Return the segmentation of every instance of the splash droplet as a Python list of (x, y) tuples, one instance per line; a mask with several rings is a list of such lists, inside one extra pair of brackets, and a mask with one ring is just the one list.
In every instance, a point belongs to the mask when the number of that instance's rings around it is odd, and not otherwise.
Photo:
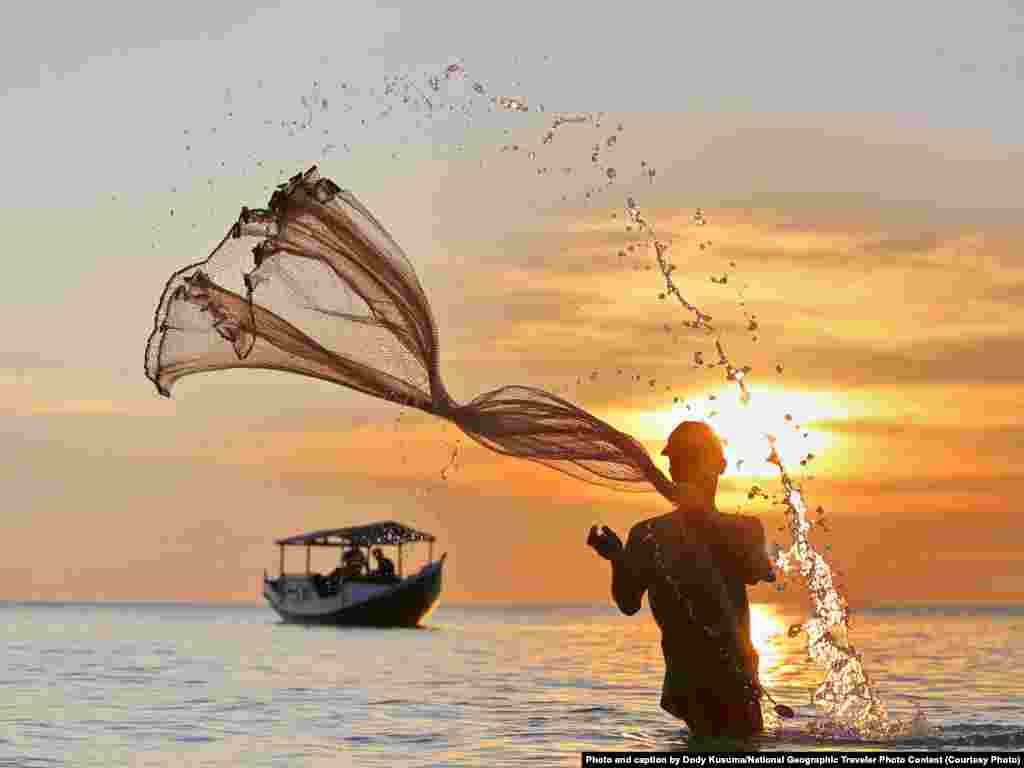
[(497, 98), (497, 105), (506, 110), (517, 112), (525, 112), (529, 111), (529, 107), (524, 99), (512, 97), (503, 97), (505, 96)]

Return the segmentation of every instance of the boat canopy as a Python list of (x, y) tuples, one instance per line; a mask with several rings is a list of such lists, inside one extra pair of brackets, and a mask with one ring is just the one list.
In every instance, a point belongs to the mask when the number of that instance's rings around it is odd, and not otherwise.
[(416, 542), (435, 542), (435, 536), (427, 532), (419, 531), (394, 521), (385, 521), (365, 525), (336, 529), (328, 529), (315, 531), (277, 540), (276, 544), (283, 546), (295, 545), (312, 546), (351, 546), (364, 547), (378, 545), (398, 545)]

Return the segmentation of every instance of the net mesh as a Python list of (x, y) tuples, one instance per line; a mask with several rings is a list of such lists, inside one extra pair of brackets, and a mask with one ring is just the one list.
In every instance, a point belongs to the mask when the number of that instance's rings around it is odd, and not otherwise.
[(622, 490), (657, 491), (674, 503), (676, 489), (638, 441), (566, 400), (542, 390), (524, 386), (506, 386), (481, 395), (463, 405), (453, 401), (442, 383), (439, 367), (439, 341), (430, 306), (411, 262), (377, 219), (349, 192), (319, 175), (315, 167), (280, 186), (265, 209), (243, 208), (239, 218), (208, 258), (172, 274), (161, 296), (146, 353), (146, 375), (166, 397), (176, 381), (189, 374), (235, 368), (252, 368), (285, 371), (329, 381), (372, 396), (409, 406), (448, 420), (475, 441), (502, 454), (537, 462), (585, 480)]

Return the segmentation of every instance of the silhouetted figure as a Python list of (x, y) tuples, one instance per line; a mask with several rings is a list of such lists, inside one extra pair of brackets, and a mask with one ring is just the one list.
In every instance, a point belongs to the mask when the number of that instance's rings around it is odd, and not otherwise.
[(385, 556), (382, 549), (376, 547), (373, 552), (375, 558), (377, 562), (377, 567), (376, 574), (382, 577), (395, 578), (395, 566), (392, 560)]
[(355, 578), (362, 574), (367, 565), (366, 557), (360, 548), (356, 547), (352, 547), (343, 554), (343, 563), (341, 575), (343, 579)]
[(638, 523), (631, 529), (625, 548), (616, 533), (607, 527), (591, 527), (587, 543), (613, 564), (612, 593), (619, 610), (630, 616), (639, 610), (644, 592), (648, 591), (652, 613), (661, 630), (666, 669), (661, 705), (664, 710), (686, 721), (694, 737), (749, 737), (763, 730), (757, 655), (750, 638), (750, 614), (746, 585), (775, 579), (766, 551), (764, 528), (757, 518), (719, 513), (713, 506), (719, 478), (727, 467), (720, 441), (707, 424), (684, 421), (673, 431), (662, 454), (669, 457), (671, 477), (679, 487), (678, 507), (673, 512)]

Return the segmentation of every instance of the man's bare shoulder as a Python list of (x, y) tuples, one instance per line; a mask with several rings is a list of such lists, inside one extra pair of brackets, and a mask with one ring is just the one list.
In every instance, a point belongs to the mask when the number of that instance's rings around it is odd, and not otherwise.
[(714, 519), (717, 524), (723, 526), (746, 530), (750, 532), (760, 531), (763, 536), (764, 528), (764, 524), (759, 518), (753, 515), (738, 513), (723, 513), (716, 510)]
[(668, 513), (643, 520), (635, 524), (629, 531), (629, 540), (639, 540), (652, 533), (674, 523), (675, 512)]

